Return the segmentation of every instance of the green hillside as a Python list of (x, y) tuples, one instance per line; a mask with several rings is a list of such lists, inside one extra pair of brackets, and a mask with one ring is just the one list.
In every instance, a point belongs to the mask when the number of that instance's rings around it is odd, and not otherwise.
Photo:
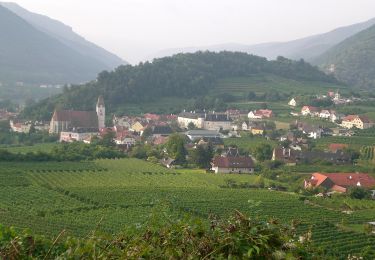
[[(292, 61), (281, 57), (274, 61), (269, 61), (264, 58), (243, 53), (223, 52), (218, 53), (206, 52), (198, 52), (193, 54), (179, 54), (171, 57), (156, 59), (151, 63), (147, 62), (134, 66), (121, 66), (111, 72), (103, 72), (99, 74), (96, 82), (91, 82), (85, 85), (71, 87), (65, 89), (63, 94), (43, 101), (32, 107), (25, 109), (24, 117), (49, 117), (56, 106), (70, 108), (91, 110), (99, 95), (103, 95), (108, 108), (109, 112), (117, 111), (125, 105), (143, 106), (152, 103), (157, 103), (166, 98), (176, 98), (188, 100), (200, 97), (217, 95), (216, 90), (222, 91), (222, 80), (230, 78), (249, 78), (254, 83), (248, 88), (260, 86), (269, 86), (271, 91), (288, 92), (292, 90), (309, 91), (316, 90), (316, 86), (336, 86), (338, 80), (325, 74), (304, 61)], [(163, 106), (169, 106), (167, 102)], [(311, 87), (311, 90), (305, 90)]]
[(40, 84), (59, 83), (76, 83), (83, 82), (94, 79), (97, 74), (102, 70), (111, 68), (95, 58), (81, 54), (58, 40), (37, 29), (33, 26), (12, 12), (0, 5), (0, 82), (23, 82)]
[(335, 76), (340, 80), (350, 85), (361, 88), (370, 89), (375, 89), (375, 26), (371, 27), (358, 33), (332, 48), (314, 61), (315, 64), (319, 64), (324, 69), (328, 69), (333, 64), (335, 67)]

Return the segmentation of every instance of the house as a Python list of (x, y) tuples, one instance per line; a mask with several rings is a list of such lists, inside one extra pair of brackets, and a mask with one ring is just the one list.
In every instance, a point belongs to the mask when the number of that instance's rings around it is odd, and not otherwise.
[(200, 113), (196, 113), (195, 111), (187, 112), (183, 111), (185, 112), (180, 113), (178, 116), (177, 120), (179, 127), (187, 129), (190, 124), (192, 124), (197, 128), (203, 128), (204, 114)]
[(240, 156), (237, 149), (235, 148), (230, 148), (225, 155), (217, 156), (214, 157), (211, 163), (211, 168), (216, 174), (219, 173), (253, 173), (254, 171), (254, 163), (250, 156)]
[(259, 109), (261, 110), (250, 111), (248, 114), (248, 118), (251, 119), (256, 119), (271, 118), (273, 116), (273, 112), (272, 110), (264, 109)]
[(241, 126), (241, 129), (245, 131), (249, 129), (249, 127), (247, 122), (243, 122)]
[(79, 128), (81, 129), (74, 129), (70, 131), (64, 131), (60, 132), (60, 136), (59, 141), (62, 142), (83, 142), (86, 140), (91, 140), (92, 137), (98, 135), (98, 132), (94, 130), (92, 133), (90, 129), (85, 129)]
[(232, 119), (226, 114), (210, 113), (206, 113), (204, 114), (203, 123), (203, 127), (201, 128), (208, 130), (218, 130), (216, 131), (225, 130), (231, 130), (232, 128)]
[(137, 121), (131, 125), (130, 130), (134, 132), (142, 134), (147, 125), (144, 123), (142, 123), (138, 121)]
[(317, 116), (319, 113), (319, 109), (317, 107), (309, 106), (303, 106), (301, 110), (301, 115), (306, 116)]
[(196, 144), (201, 145), (206, 145), (210, 144), (212, 145), (217, 149), (224, 149), (224, 143), (222, 139), (223, 138), (214, 137), (216, 138), (204, 138), (200, 139), (200, 141)]
[(348, 149), (348, 144), (335, 143), (331, 143), (328, 148), (330, 152), (336, 153), (336, 152), (341, 150), (341, 151), (346, 149), (347, 147)]
[(328, 110), (321, 110), (320, 114), (319, 112), (319, 117), (323, 119), (330, 119), (331, 117), (331, 112)]
[(169, 125), (155, 125), (157, 126), (152, 126), (151, 129), (152, 130), (151, 133), (152, 137), (156, 138), (161, 136), (166, 137), (172, 134), (173, 132), (173, 131)]
[(159, 161), (159, 162), (167, 168), (174, 168), (175, 164), (175, 160), (171, 158), (163, 158), (163, 159)]
[(308, 135), (306, 136), (313, 139), (317, 139), (321, 138), (323, 131), (321, 128), (313, 125), (303, 124), (302, 124), (297, 128), (305, 134)]
[(254, 135), (263, 135), (264, 133), (264, 129), (262, 128), (257, 127), (253, 127), (252, 129), (251, 127), (251, 133)]
[(364, 116), (354, 115), (349, 115), (345, 117), (342, 120), (341, 126), (350, 129), (354, 127), (355, 127), (359, 129), (366, 129), (371, 127), (374, 125), (373, 122), (370, 121), (368, 117)]
[(373, 222), (368, 222), (368, 224), (371, 228), (372, 231), (371, 231), (374, 235), (375, 233), (375, 221)]
[(190, 131), (186, 132), (186, 137), (187, 135), (189, 139), (193, 141), (204, 138), (222, 138), (223, 136), (222, 134), (217, 131), (211, 130), (188, 130)]
[(368, 174), (360, 173), (314, 173), (309, 180), (305, 180), (304, 184), (305, 188), (317, 188), (321, 187), (327, 190), (339, 192), (343, 193), (347, 191), (351, 187), (362, 187), (368, 189), (375, 187), (375, 179)]
[(83, 132), (78, 129), (84, 129), (90, 132), (96, 132), (105, 126), (105, 110), (103, 98), (99, 96), (96, 106), (96, 111), (84, 111), (62, 110), (55, 110), (53, 114), (52, 118), (50, 122), (49, 133), (53, 134), (57, 134), (64, 131), (69, 131), (73, 129), (76, 131)]
[(339, 114), (335, 111), (331, 111), (331, 114), (329, 120), (334, 123), (341, 119), (343, 116), (344, 115)]
[(166, 136), (159, 136), (155, 138), (154, 139), (153, 137), (152, 144), (157, 145), (161, 145), (167, 143), (168, 139), (168, 137)]
[(228, 114), (222, 113), (216, 113), (215, 111), (211, 112), (190, 112), (186, 112), (180, 113), (177, 119), (178, 123), (181, 128), (188, 128), (192, 124), (197, 128), (209, 130), (232, 130), (232, 120)]
[(32, 123), (30, 121), (26, 122), (14, 120), (10, 120), (10, 127), (12, 132), (21, 133), (26, 133), (26, 134), (30, 133), (31, 127), (32, 127)]
[(296, 107), (297, 106), (297, 102), (295, 98), (292, 98), (288, 103), (288, 105), (292, 107)]
[(161, 118), (161, 116), (156, 114), (149, 113), (145, 113), (147, 114), (144, 114), (144, 118), (151, 121), (159, 121)]
[(317, 161), (323, 161), (331, 163), (336, 165), (349, 164), (352, 162), (351, 155), (343, 151), (338, 151), (334, 153), (330, 152), (316, 151), (302, 151), (294, 150), (290, 148), (278, 147), (273, 150), (273, 154), (272, 159), (274, 161), (281, 161), (288, 165), (294, 165), (304, 163), (311, 163)]

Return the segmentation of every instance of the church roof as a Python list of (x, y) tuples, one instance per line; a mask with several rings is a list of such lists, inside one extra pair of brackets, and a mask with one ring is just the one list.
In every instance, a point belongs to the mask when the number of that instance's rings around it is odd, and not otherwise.
[(52, 120), (57, 121), (70, 122), (70, 127), (83, 128), (98, 128), (98, 118), (96, 112), (90, 111), (82, 111), (62, 110), (56, 110), (53, 115)]

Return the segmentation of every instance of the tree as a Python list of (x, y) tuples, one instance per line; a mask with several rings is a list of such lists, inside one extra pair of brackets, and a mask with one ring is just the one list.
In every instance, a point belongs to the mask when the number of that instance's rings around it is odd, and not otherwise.
[(190, 122), (187, 127), (190, 131), (191, 130), (197, 129), (197, 128), (193, 122)]
[(255, 92), (251, 91), (250, 91), (247, 96), (247, 100), (252, 101), (257, 99), (257, 96)]
[(366, 199), (371, 197), (371, 192), (361, 187), (354, 187), (349, 189), (349, 196), (354, 199)]
[(268, 144), (263, 144), (265, 143), (258, 145), (255, 149), (255, 156), (257, 160), (261, 161), (270, 160), (272, 158), (272, 154), (273, 152), (272, 147)]
[(213, 155), (213, 148), (211, 144), (205, 145), (207, 146), (199, 145), (195, 148), (197, 149), (192, 149), (190, 152), (190, 161), (194, 164), (201, 168), (208, 168), (212, 159)]
[(185, 139), (182, 135), (175, 133), (176, 134), (172, 134), (168, 139), (168, 143), (167, 141), (166, 146), (168, 154), (176, 160), (176, 163), (182, 164), (186, 162), (186, 158), (187, 152), (185, 148)]

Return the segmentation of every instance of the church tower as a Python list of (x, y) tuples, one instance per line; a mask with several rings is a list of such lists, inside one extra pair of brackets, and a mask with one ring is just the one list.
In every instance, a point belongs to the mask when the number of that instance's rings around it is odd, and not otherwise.
[(99, 96), (96, 106), (96, 111), (98, 118), (98, 125), (99, 129), (104, 128), (105, 126), (105, 106), (103, 96)]

